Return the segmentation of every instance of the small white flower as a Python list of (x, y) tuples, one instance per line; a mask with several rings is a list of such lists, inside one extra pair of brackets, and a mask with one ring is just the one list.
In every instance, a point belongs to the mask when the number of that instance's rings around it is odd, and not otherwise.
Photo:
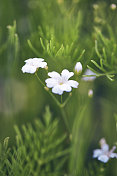
[[(92, 81), (96, 79), (96, 76), (92, 76), (90, 77), (83, 77), (82, 80), (87, 81)], [(92, 75), (96, 75), (94, 72), (89, 69), (87, 69), (84, 74), (84, 75), (88, 75), (88, 76)]]
[(38, 68), (46, 68), (47, 64), (46, 62), (42, 62), (45, 60), (41, 58), (32, 58), (25, 60), (25, 62), (26, 63), (22, 68), (22, 72), (25, 73), (31, 73), (31, 74), (35, 73)]
[(46, 85), (48, 88), (52, 88), (52, 92), (56, 94), (62, 95), (64, 91), (69, 92), (72, 90), (72, 86), (73, 88), (77, 88), (79, 84), (77, 81), (71, 80), (67, 80), (75, 74), (72, 72), (70, 72), (66, 69), (64, 69), (61, 74), (61, 75), (58, 73), (54, 71), (48, 73), (48, 77), (49, 76), (51, 77), (45, 80), (46, 84)]
[(113, 11), (114, 10), (116, 9), (116, 4), (111, 4), (110, 7)]
[(108, 162), (110, 158), (117, 158), (117, 153), (113, 153), (116, 148), (114, 145), (110, 151), (109, 149), (109, 145), (107, 144), (105, 139), (103, 137), (100, 141), (100, 143), (101, 149), (97, 149), (93, 151), (93, 158), (98, 158), (98, 160), (100, 160), (102, 162), (107, 163)]
[(90, 89), (88, 91), (88, 97), (92, 98), (93, 96), (93, 91), (94, 90)]
[(74, 69), (76, 74), (80, 74), (82, 71), (82, 64), (79, 62), (77, 62)]

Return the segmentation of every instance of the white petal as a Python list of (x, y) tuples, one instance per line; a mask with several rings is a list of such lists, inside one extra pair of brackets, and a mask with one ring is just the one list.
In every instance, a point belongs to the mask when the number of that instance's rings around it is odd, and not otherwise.
[(48, 65), (47, 64), (46, 62), (41, 62), (37, 64), (38, 69), (39, 67), (44, 68)]
[(50, 72), (49, 71), (48, 76), (49, 76), (53, 78), (60, 78), (60, 74), (54, 71)]
[(71, 86), (70, 86), (66, 84), (62, 84), (61, 86), (60, 84), (60, 88), (64, 91), (69, 92), (72, 90)]
[[(87, 81), (92, 81), (96, 79), (96, 76), (92, 76), (90, 77), (83, 77), (82, 80)], [(85, 75), (97, 75), (89, 69), (88, 68), (84, 74)]]
[(101, 148), (104, 152), (108, 152), (109, 150), (109, 145), (105, 143), (105, 144), (102, 145)]
[(57, 80), (52, 78), (49, 78), (44, 81), (48, 84), (45, 85), (49, 88), (51, 88), (57, 85), (58, 84)]
[(41, 62), (45, 60), (42, 58), (33, 58), (34, 61), (38, 61)]
[(92, 77), (83, 77), (82, 80), (87, 81), (92, 81), (96, 79), (96, 77), (94, 76), (90, 76)]
[(60, 85), (58, 85), (54, 87), (53, 86), (52, 91), (53, 93), (61, 95), (63, 94), (63, 91), (60, 87)]
[(108, 156), (110, 156), (110, 158), (117, 158), (117, 153), (112, 153)]
[(99, 160), (102, 162), (107, 163), (109, 159), (110, 158), (106, 155), (101, 155), (98, 157), (98, 161)]
[(73, 80), (69, 80), (68, 82), (67, 80), (67, 84), (74, 88), (78, 88), (79, 83), (78, 82)]
[(98, 157), (102, 154), (102, 150), (101, 149), (97, 149), (93, 151), (93, 158), (97, 158)]
[(75, 74), (72, 72), (70, 72), (66, 69), (64, 69), (61, 74), (62, 77), (66, 80), (67, 80)]
[(32, 74), (36, 72), (36, 67), (28, 65), (29, 64), (25, 64), (22, 68), (22, 72), (25, 73), (31, 73)]
[(24, 61), (29, 64), (32, 62), (41, 62), (45, 60), (41, 58), (31, 58)]

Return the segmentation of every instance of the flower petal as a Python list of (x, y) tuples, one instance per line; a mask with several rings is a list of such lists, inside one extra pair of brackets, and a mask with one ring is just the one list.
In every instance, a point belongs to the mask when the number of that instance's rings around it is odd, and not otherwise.
[(93, 158), (97, 158), (98, 157), (102, 154), (102, 150), (101, 149), (97, 149), (93, 151)]
[(109, 158), (108, 156), (103, 154), (104, 155), (100, 155), (98, 158), (99, 161), (106, 163), (108, 162)]
[[(83, 77), (82, 80), (87, 81), (92, 81), (96, 79), (96, 76), (92, 76), (90, 77)], [(89, 69), (87, 69), (84, 74), (85, 75), (97, 75)]]
[(49, 78), (44, 81), (48, 84), (45, 85), (49, 88), (51, 88), (57, 85), (58, 84), (57, 80), (52, 78)]
[(70, 86), (66, 84), (62, 84), (61, 86), (60, 84), (60, 88), (64, 91), (69, 92), (72, 90), (71, 86)]
[(54, 71), (50, 72), (49, 71), (48, 76), (50, 76), (52, 78), (60, 78), (60, 74)]
[(32, 74), (36, 72), (36, 67), (28, 65), (29, 64), (25, 64), (22, 68), (22, 72), (25, 73), (31, 73)]
[(45, 62), (41, 62), (37, 64), (38, 67), (45, 68), (47, 65), (47, 63)]
[(104, 152), (108, 152), (109, 150), (109, 145), (105, 143), (105, 144), (102, 145), (101, 148)]
[(110, 158), (117, 158), (117, 153), (112, 153), (108, 156), (110, 156)]
[(66, 69), (64, 69), (61, 74), (62, 77), (66, 80), (67, 80), (75, 74), (72, 72), (70, 72)]
[(67, 80), (67, 84), (74, 88), (78, 88), (79, 83), (78, 82), (73, 80), (69, 80), (68, 82)]
[(60, 85), (58, 85), (54, 87), (53, 86), (52, 91), (53, 93), (61, 95), (63, 94), (63, 90), (61, 89)]
[(29, 64), (32, 62), (41, 62), (45, 60), (41, 58), (31, 58), (24, 61)]

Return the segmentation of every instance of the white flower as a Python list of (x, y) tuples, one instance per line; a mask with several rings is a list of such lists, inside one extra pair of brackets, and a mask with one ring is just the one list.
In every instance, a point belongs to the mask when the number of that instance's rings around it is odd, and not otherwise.
[[(87, 81), (92, 81), (96, 79), (96, 76), (92, 76), (90, 77), (83, 77), (82, 80)], [(92, 75), (96, 75), (94, 72), (89, 69), (87, 69), (84, 74), (85, 75), (89, 75), (87, 76)]]
[(41, 58), (32, 58), (25, 60), (25, 62), (26, 63), (22, 68), (22, 72), (25, 73), (31, 73), (31, 74), (35, 73), (38, 68), (46, 68), (47, 64), (46, 62), (42, 62), (45, 60)]
[(80, 74), (82, 71), (82, 64), (79, 62), (77, 62), (74, 69), (76, 74)]
[(93, 94), (93, 90), (91, 89), (89, 89), (88, 92), (88, 97), (92, 98)]
[(72, 86), (73, 88), (77, 88), (79, 83), (77, 81), (71, 80), (67, 80), (75, 74), (72, 72), (70, 72), (66, 69), (64, 69), (61, 74), (61, 75), (58, 73), (54, 71), (48, 73), (48, 76), (52, 77), (45, 80), (46, 84), (46, 85), (48, 88), (52, 88), (52, 92), (56, 94), (62, 95), (64, 91), (69, 92), (72, 90)]
[(102, 162), (107, 163), (108, 162), (110, 158), (117, 158), (117, 153), (113, 153), (116, 148), (114, 145), (110, 151), (109, 149), (109, 145), (107, 144), (105, 139), (103, 137), (100, 141), (101, 149), (97, 149), (93, 151), (93, 158), (98, 158), (98, 160), (100, 160)]
[(111, 4), (110, 7), (113, 11), (114, 10), (116, 9), (116, 4)]

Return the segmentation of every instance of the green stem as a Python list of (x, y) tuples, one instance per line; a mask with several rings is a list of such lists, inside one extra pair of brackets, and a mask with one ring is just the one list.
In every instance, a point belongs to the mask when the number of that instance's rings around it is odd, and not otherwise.
[[(47, 91), (56, 103), (60, 108), (61, 105), (54, 95), (49, 91)], [(39, 82), (45, 87), (45, 85), (41, 80), (37, 74), (37, 71), (35, 74)]]
[(37, 74), (37, 73), (36, 71), (35, 75), (40, 83), (45, 87), (45, 85), (41, 80)]
[[(65, 106), (69, 99), (69, 96), (63, 104), (62, 103), (62, 94), (61, 97), (61, 103), (57, 100), (55, 96), (49, 91), (47, 91), (56, 103), (60, 109), (61, 111), (62, 116), (66, 127), (69, 133), (70, 133), (70, 129), (67, 117), (66, 116), (65, 112), (63, 108)], [(35, 75), (40, 83), (45, 87), (45, 85), (41, 80), (37, 74), (37, 73), (36, 71)]]
[(67, 117), (66, 116), (65, 112), (63, 108), (64, 107), (60, 107), (61, 113), (63, 117), (64, 122), (69, 133), (70, 133), (70, 129)]
[(66, 99), (61, 105), (62, 108), (65, 107), (65, 106), (71, 97), (70, 94)]
[(61, 106), (62, 104), (62, 94), (61, 96)]

